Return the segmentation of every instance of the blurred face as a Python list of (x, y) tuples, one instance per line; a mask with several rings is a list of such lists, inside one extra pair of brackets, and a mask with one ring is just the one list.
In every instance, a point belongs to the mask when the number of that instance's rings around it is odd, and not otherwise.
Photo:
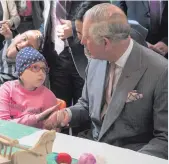
[(16, 42), (16, 44), (18, 48), (19, 49), (23, 48), (27, 46), (30, 46), (36, 49), (38, 49), (37, 40), (36, 35), (33, 35), (35, 34), (31, 31), (26, 31), (28, 32), (24, 32), (24, 33), (20, 35), (20, 41), (19, 38)]
[(79, 40), (83, 39), (82, 38), (82, 34), (83, 22), (79, 20), (76, 20), (75, 23), (77, 34)]
[[(79, 20), (76, 20), (75, 23), (77, 34), (79, 40), (81, 41), (82, 37), (82, 34), (83, 22)], [(91, 55), (87, 48), (84, 46), (84, 53), (87, 57), (91, 57)]]
[(35, 90), (34, 89), (41, 86), (44, 82), (46, 77), (46, 73), (48, 73), (48, 69), (45, 63), (43, 62), (37, 62), (33, 64), (29, 67), (21, 74), (20, 78), (22, 81), (24, 85), (27, 88), (31, 90)]
[(22, 34), (17, 35), (13, 40), (10, 46), (9, 47), (7, 52), (7, 56), (13, 56), (15, 57), (18, 52), (16, 48), (17, 45), (18, 50), (19, 50), (25, 47), (30, 46), (36, 49), (38, 49), (36, 34), (35, 36), (32, 31), (28, 31), (26, 32), (25, 32)]
[(82, 33), (81, 44), (83, 44), (87, 50), (91, 57), (91, 58), (104, 60), (105, 58), (104, 59), (105, 49), (105, 44), (101, 43), (99, 44), (94, 41), (93, 37), (89, 34), (89, 30), (92, 25), (92, 22), (86, 18), (83, 23)]

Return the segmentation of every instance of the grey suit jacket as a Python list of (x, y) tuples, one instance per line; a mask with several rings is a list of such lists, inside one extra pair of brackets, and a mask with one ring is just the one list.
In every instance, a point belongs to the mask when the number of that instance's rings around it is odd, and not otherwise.
[[(168, 141), (167, 137), (168, 135), (168, 101), (167, 96), (168, 92), (167, 63), (166, 59), (158, 54), (134, 42), (133, 48), (124, 68), (115, 90), (106, 115), (103, 122), (100, 119), (100, 114), (103, 104), (106, 73), (107, 61), (92, 59), (88, 66), (86, 79), (82, 95), (77, 104), (70, 108), (72, 115), (71, 125), (75, 126), (86, 121), (91, 121), (92, 138), (100, 142), (105, 142), (113, 145), (131, 149), (133, 150), (167, 159)], [(137, 92), (143, 94), (143, 98), (126, 104), (128, 93), (133, 90), (137, 90)]]

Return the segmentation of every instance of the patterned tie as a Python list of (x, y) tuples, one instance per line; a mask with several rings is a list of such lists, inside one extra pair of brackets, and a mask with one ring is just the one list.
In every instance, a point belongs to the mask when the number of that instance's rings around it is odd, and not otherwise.
[(115, 63), (112, 62), (110, 65), (109, 70), (108, 80), (108, 84), (105, 92), (105, 105), (104, 103), (103, 109), (101, 113), (101, 119), (103, 119), (107, 111), (108, 106), (110, 103), (113, 91), (114, 76), (116, 66)]
[(151, 0), (150, 3), (150, 17), (151, 29), (152, 33), (157, 33), (158, 31), (161, 19), (161, 4), (160, 0), (155, 0), (157, 1)]
[(58, 55), (63, 51), (65, 46), (65, 42), (58, 37), (57, 34), (57, 29), (58, 25), (61, 25), (60, 19), (63, 18), (61, 19), (65, 19), (66, 17), (66, 11), (60, 3), (59, 0), (56, 0), (51, 2), (52, 7), (51, 11), (52, 9), (51, 13), (52, 23), (52, 40), (54, 44), (55, 42), (55, 49)]

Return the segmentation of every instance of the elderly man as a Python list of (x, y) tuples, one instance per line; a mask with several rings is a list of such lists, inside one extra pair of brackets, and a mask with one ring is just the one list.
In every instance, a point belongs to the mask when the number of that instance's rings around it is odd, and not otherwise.
[(93, 59), (90, 62), (87, 69), (85, 83), (82, 95), (77, 104), (64, 110), (53, 113), (50, 117), (50, 121), (47, 119), (45, 124), (48, 129), (66, 125), (75, 126), (85, 122), (91, 122), (91, 126), (89, 130), (83, 133), (83, 137), (125, 148), (163, 158), (167, 158), (168, 142), (168, 129), (167, 125), (168, 121), (167, 92), (167, 60), (155, 52), (140, 45), (131, 39), (129, 35), (130, 29), (126, 16), (119, 8), (113, 5), (105, 3), (105, 4), (96, 5), (86, 12), (83, 24), (83, 34), (81, 42), (87, 47)]

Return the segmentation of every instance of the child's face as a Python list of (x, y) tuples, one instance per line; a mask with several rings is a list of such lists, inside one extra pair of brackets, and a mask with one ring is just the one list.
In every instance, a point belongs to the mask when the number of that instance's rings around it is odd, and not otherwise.
[(33, 64), (29, 67), (21, 74), (20, 79), (23, 81), (24, 85), (30, 86), (32, 88), (41, 87), (39, 86), (43, 85), (44, 82), (46, 77), (46, 73), (48, 72), (48, 69), (45, 63), (43, 62), (37, 62)]

